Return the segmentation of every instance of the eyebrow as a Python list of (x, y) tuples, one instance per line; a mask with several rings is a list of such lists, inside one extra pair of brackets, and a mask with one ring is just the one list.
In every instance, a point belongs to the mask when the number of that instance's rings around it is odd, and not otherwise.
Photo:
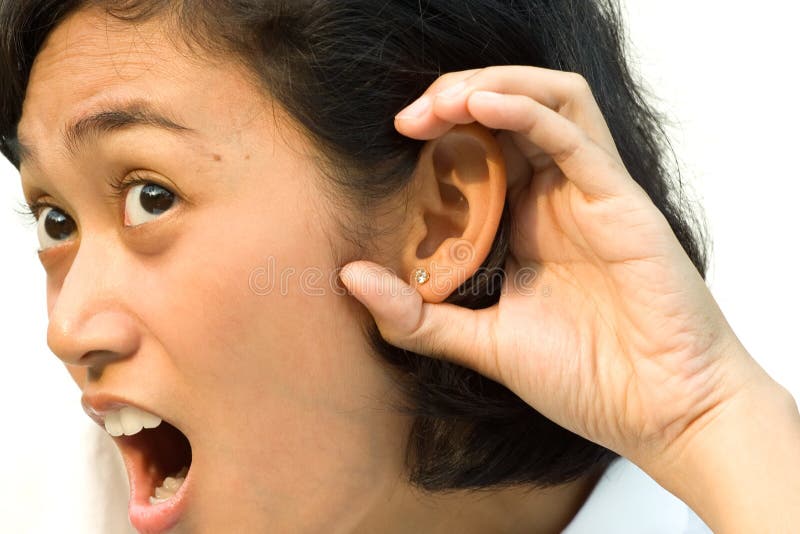
[[(196, 131), (180, 124), (145, 101), (136, 100), (126, 103), (108, 107), (76, 119), (62, 129), (62, 139), (70, 157), (75, 158), (82, 147), (105, 134), (136, 127), (148, 127), (155, 128), (185, 135), (195, 133)], [(25, 144), (18, 136), (11, 139), (10, 146), (15, 150), (19, 162), (26, 161), (37, 161), (36, 150), (30, 145)]]

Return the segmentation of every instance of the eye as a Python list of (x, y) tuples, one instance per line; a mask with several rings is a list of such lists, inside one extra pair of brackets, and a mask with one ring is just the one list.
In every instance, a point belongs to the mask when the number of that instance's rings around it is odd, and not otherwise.
[(157, 218), (172, 207), (175, 203), (176, 199), (175, 195), (170, 191), (158, 185), (151, 183), (143, 183), (132, 187), (127, 193), (125, 205), (125, 226), (137, 226), (148, 222)]
[(43, 209), (37, 220), (37, 232), (41, 251), (51, 248), (60, 244), (74, 234), (77, 229), (77, 225), (69, 216), (58, 210), (49, 206)]

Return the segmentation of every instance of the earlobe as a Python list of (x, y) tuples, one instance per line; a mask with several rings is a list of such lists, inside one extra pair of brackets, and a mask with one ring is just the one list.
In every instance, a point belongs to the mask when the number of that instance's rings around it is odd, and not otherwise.
[(489, 254), (499, 227), (506, 196), (506, 171), (500, 146), (492, 134), (483, 126), (473, 124), (455, 127), (441, 137), (429, 142), (422, 150), (415, 175), (415, 208), (403, 255), (403, 270), (406, 280), (417, 288), (427, 302), (442, 302), (475, 273)]

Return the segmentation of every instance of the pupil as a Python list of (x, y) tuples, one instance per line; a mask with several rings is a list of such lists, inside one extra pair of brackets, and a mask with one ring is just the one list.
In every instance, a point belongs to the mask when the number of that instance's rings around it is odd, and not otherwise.
[(56, 240), (63, 240), (69, 237), (76, 229), (74, 221), (64, 214), (54, 210), (50, 210), (45, 221), (45, 230), (49, 236)]
[(155, 215), (159, 215), (170, 209), (174, 202), (174, 195), (165, 189), (155, 184), (149, 184), (142, 188), (140, 196), (140, 203), (145, 210), (151, 214)]

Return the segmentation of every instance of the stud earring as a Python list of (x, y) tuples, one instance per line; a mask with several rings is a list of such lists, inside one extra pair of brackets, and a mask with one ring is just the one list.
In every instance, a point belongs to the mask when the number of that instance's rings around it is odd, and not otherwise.
[(414, 270), (412, 275), (412, 279), (420, 285), (425, 284), (429, 280), (430, 276), (427, 270), (423, 268), (418, 268)]

